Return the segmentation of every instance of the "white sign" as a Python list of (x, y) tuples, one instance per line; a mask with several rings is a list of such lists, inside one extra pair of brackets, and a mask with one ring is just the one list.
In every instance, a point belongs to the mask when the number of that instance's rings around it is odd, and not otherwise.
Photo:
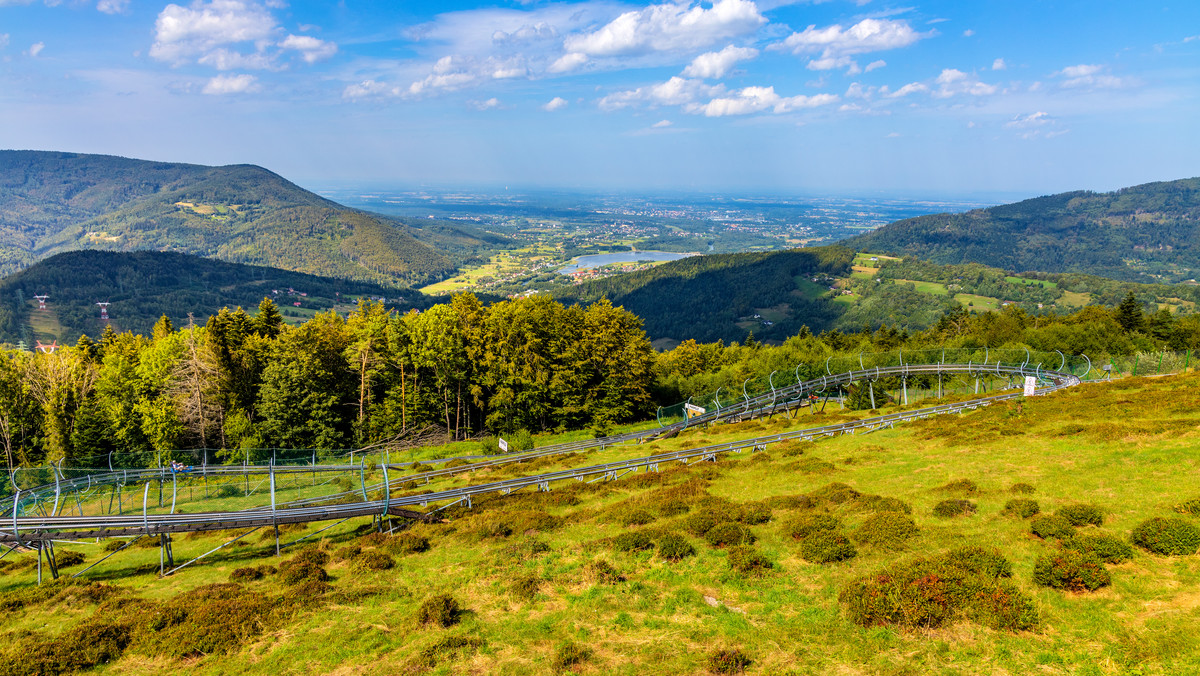
[(684, 409), (689, 414), (688, 417), (690, 417), (698, 415), (702, 415), (706, 413), (706, 409), (702, 407), (694, 405), (690, 403), (686, 403)]
[(1033, 376), (1028, 376), (1025, 378), (1024, 389), (1024, 396), (1033, 396), (1037, 385), (1037, 378)]
[(504, 453), (508, 453), (508, 445), (507, 441), (500, 437), (498, 442), (499, 450)]

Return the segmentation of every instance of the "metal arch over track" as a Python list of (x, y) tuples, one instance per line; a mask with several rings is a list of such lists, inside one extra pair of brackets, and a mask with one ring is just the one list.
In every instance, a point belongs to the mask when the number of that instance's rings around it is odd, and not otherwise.
[[(492, 494), (508, 494), (522, 489), (549, 490), (553, 482), (611, 480), (631, 471), (657, 471), (662, 463), (715, 460), (720, 453), (765, 450), (770, 443), (788, 440), (813, 440), (836, 435), (869, 432), (908, 420), (966, 411), (1022, 396), (1018, 391), (847, 422), (625, 460), (404, 497), (392, 497), (390, 492), (402, 483), (445, 476), (533, 458), (632, 441), (703, 422), (746, 419), (774, 413), (781, 390), (763, 397), (748, 397), (743, 406), (708, 414), (666, 428), (540, 448), (535, 451), (465, 466), (388, 479), (388, 465), (382, 466), (385, 481), (354, 491), (275, 505), (267, 506), (232, 512), (173, 513), (149, 514), (147, 507), (150, 482), (166, 480), (161, 469), (100, 473), (40, 487), (26, 492), (55, 497), (53, 508), (40, 515), (22, 515), (22, 494), (18, 492), (0, 528), (0, 544), (30, 546), (51, 551), (53, 541), (135, 536), (158, 537), (164, 544), (171, 533), (269, 527), (285, 524), (343, 520), (356, 517), (418, 517), (422, 514), (408, 508), (463, 503), (470, 507), (473, 497)], [(936, 364), (878, 367), (810, 380), (786, 389), (791, 402), (829, 387), (884, 377), (939, 374), (1017, 378), (1034, 377), (1039, 383), (1038, 396), (1081, 383), (1080, 378), (1068, 372), (1045, 370), (1039, 365)], [(121, 485), (146, 482), (141, 513), (68, 516), (61, 513), (69, 493), (120, 481)], [(206, 476), (243, 475), (251, 471), (267, 475), (273, 488), (276, 473), (336, 471), (345, 473), (347, 465), (280, 467), (216, 466), (203, 468)], [(368, 499), (372, 493), (381, 493), (382, 499)]]

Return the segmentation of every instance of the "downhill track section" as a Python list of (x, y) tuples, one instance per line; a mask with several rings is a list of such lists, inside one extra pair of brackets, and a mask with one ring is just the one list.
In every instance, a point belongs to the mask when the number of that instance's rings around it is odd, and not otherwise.
[[(392, 497), (392, 491), (405, 484), (554, 455), (584, 451), (674, 434), (685, 428), (722, 421), (737, 421), (766, 416), (812, 403), (813, 395), (834, 392), (853, 383), (874, 383), (885, 378), (900, 379), (906, 389), (909, 379), (965, 376), (976, 379), (976, 392), (980, 379), (1002, 379), (1012, 384), (1032, 377), (1037, 383), (1036, 395), (1044, 395), (1082, 382), (1067, 366), (1064, 356), (1057, 370), (1046, 370), (1040, 364), (964, 363), (910, 364), (876, 367), (823, 376), (753, 397), (747, 395), (739, 405), (712, 411), (659, 428), (577, 442), (542, 447), (528, 453), (491, 457), (475, 464), (397, 476), (403, 465), (381, 463), (382, 482), (366, 484), (365, 465), (257, 466), (206, 466), (188, 471), (187, 479), (261, 476), (270, 486), (270, 504), (243, 510), (176, 513), (174, 488), (180, 475), (163, 469), (100, 471), (67, 480), (55, 473), (56, 483), (16, 492), (0, 525), (0, 543), (13, 547), (32, 547), (52, 558), (53, 541), (122, 537), (157, 537), (167, 552), (171, 533), (274, 527), (286, 524), (344, 520), (356, 517), (376, 517), (382, 529), (385, 517), (418, 518), (456, 504), (470, 507), (474, 498), (491, 494), (508, 494), (528, 488), (547, 492), (556, 481), (610, 481), (635, 471), (657, 471), (662, 463), (716, 461), (722, 453), (765, 450), (772, 443), (788, 440), (814, 440), (831, 436), (869, 432), (908, 420), (961, 412), (1023, 396), (1021, 390), (828, 425), (702, 447), (671, 451), (642, 457), (421, 494)], [(350, 470), (361, 474), (361, 489), (276, 504), (276, 478), (293, 473), (316, 475)], [(85, 515), (79, 498), (116, 486), (143, 484), (141, 513)], [(153, 482), (173, 487), (170, 513), (149, 513), (149, 494)], [(73, 503), (79, 515), (64, 514)]]

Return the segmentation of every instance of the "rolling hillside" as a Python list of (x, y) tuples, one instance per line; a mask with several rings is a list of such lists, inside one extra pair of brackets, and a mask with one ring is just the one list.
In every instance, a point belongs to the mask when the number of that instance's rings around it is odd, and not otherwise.
[(1200, 277), (1200, 177), (1167, 182), (1150, 183), (1109, 193), (1069, 192), (958, 214), (937, 214), (902, 220), (844, 242), (857, 250), (917, 257), (941, 264), (979, 263), (1013, 271), (1080, 272), (1129, 281), (1171, 283)]
[(14, 272), (54, 253), (80, 249), (177, 251), (234, 262), (268, 266), (302, 272), (402, 287), (447, 275), (463, 260), (488, 247), (493, 237), (456, 224), (420, 221), (421, 228), (393, 219), (346, 208), (303, 189), (264, 168), (248, 165), (217, 167), (144, 161), (105, 156), (33, 151), (0, 151), (0, 272)]
[[(95, 302), (110, 302), (108, 309), (113, 329), (149, 335), (156, 320), (166, 313), (178, 327), (184, 324), (190, 311), (200, 324), (223, 307), (242, 307), (252, 312), (265, 296), (273, 299), (287, 318), (301, 319), (332, 308), (346, 309), (362, 296), (386, 298), (389, 306), (402, 310), (429, 305), (426, 297), (414, 291), (403, 291), (377, 284), (327, 278), (266, 267), (237, 264), (168, 252), (133, 252), (75, 251), (58, 254), (0, 281), (0, 342), (10, 343), (58, 340), (60, 344), (74, 343), (82, 333), (96, 338), (105, 329)], [(39, 310), (34, 295), (49, 295), (47, 310)]]

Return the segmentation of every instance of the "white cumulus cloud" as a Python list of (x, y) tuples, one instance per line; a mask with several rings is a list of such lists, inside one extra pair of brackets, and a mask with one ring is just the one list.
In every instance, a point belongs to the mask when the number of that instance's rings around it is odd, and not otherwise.
[[(285, 6), (276, 0), (268, 0), (263, 4), (250, 0), (195, 0), (189, 5), (168, 4), (159, 14), (155, 23), (155, 40), (149, 52), (151, 57), (177, 66), (193, 62), (220, 70), (241, 69), (267, 69), (278, 68), (277, 62), (283, 53), (294, 52), (305, 62), (311, 64), (332, 56), (338, 51), (335, 43), (308, 36), (284, 34), (271, 10)], [(128, 0), (100, 0), (117, 4)]]
[(820, 29), (811, 24), (804, 31), (794, 33), (773, 48), (788, 50), (795, 54), (815, 54), (819, 56), (809, 61), (808, 68), (814, 70), (846, 69), (852, 74), (861, 71), (852, 56), (906, 47), (922, 39), (936, 35), (936, 30), (925, 33), (917, 32), (904, 20), (867, 18), (847, 28), (839, 24)]
[(215, 95), (224, 95), (244, 93), (250, 93), (258, 90), (257, 77), (247, 74), (240, 74), (236, 75), (219, 75), (210, 79), (202, 90), (204, 94)]
[(557, 111), (567, 107), (568, 103), (566, 100), (560, 97), (555, 97), (550, 101), (542, 106), (543, 110), (550, 112)]
[(361, 82), (349, 85), (344, 89), (342, 94), (343, 98), (352, 100), (386, 95), (395, 96), (400, 94), (399, 89), (394, 86), (368, 79)]
[(110, 14), (118, 14), (127, 12), (130, 0), (100, 0), (97, 4), (97, 10), (103, 13)]
[(751, 48), (741, 48), (731, 45), (718, 52), (708, 52), (697, 56), (683, 72), (683, 76), (698, 78), (721, 78), (733, 68), (738, 62), (753, 59), (758, 56), (758, 50)]
[(673, 123), (669, 120), (664, 119), (657, 122), (652, 125), (652, 128), (661, 129), (671, 127)]
[(933, 91), (933, 96), (937, 98), (947, 98), (958, 95), (984, 96), (995, 94), (998, 90), (997, 86), (988, 84), (981, 81), (975, 76), (956, 69), (944, 69), (935, 81), (939, 88)]
[(725, 91), (723, 85), (709, 85), (698, 79), (690, 79), (676, 76), (663, 83), (607, 95), (600, 100), (599, 107), (605, 110), (618, 110), (641, 102), (654, 106), (681, 106), (718, 95)]
[(1081, 64), (1064, 68), (1060, 71), (1055, 72), (1054, 76), (1062, 78), (1060, 83), (1062, 87), (1081, 89), (1112, 89), (1123, 88), (1133, 83), (1131, 81), (1109, 74), (1106, 66), (1091, 64)]
[(335, 43), (321, 40), (310, 36), (289, 35), (277, 45), (282, 49), (298, 51), (306, 62), (311, 64), (335, 55), (338, 49)]
[(658, 52), (672, 52), (702, 49), (758, 30), (767, 20), (751, 0), (715, 0), (708, 9), (699, 3), (683, 2), (652, 5), (643, 9), (626, 12), (597, 30), (568, 37), (563, 44), (567, 53), (596, 57), (626, 56)]
[(29, 47), (27, 54), (32, 57), (36, 57), (44, 50), (45, 46), (45, 42), (36, 42)]
[(484, 111), (494, 109), (501, 107), (501, 103), (498, 98), (494, 97), (481, 101), (469, 101), (468, 104), (480, 111)]
[(998, 58), (993, 61), (992, 67), (992, 71), (999, 71), (1006, 70), (1007, 66), (1006, 61), (1002, 58)]
[(776, 93), (773, 87), (747, 87), (730, 96), (715, 98), (705, 104), (693, 104), (684, 108), (686, 112), (701, 113), (708, 117), (716, 117), (749, 114), (768, 110), (777, 114), (792, 112), (796, 110), (830, 104), (838, 101), (838, 96), (829, 94), (820, 94), (812, 96), (803, 96), (783, 97)]
[(548, 72), (553, 73), (558, 73), (569, 72), (585, 64), (588, 60), (587, 55), (580, 53), (568, 53), (555, 60), (548, 68)]

